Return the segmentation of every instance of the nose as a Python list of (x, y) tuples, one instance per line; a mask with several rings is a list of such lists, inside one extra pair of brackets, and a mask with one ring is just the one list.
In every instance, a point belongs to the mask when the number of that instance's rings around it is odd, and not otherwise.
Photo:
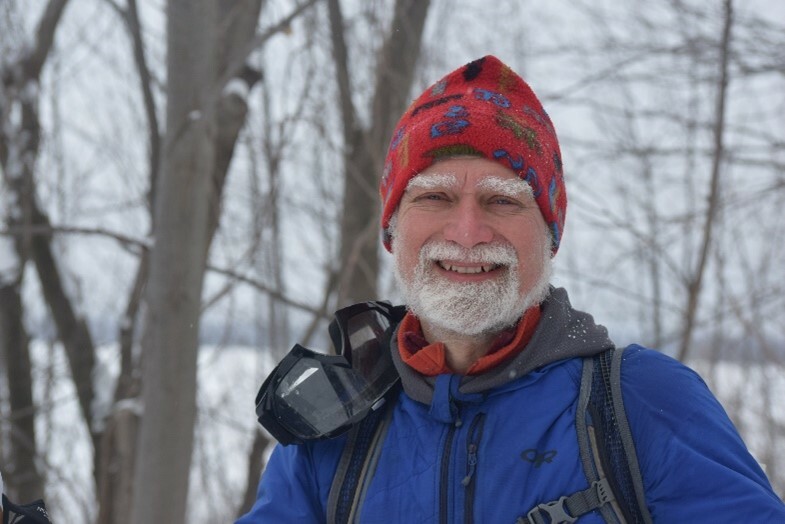
[(487, 219), (483, 210), (479, 204), (466, 198), (452, 210), (452, 214), (444, 230), (444, 236), (445, 240), (454, 242), (466, 248), (471, 248), (479, 244), (492, 242), (494, 234), (493, 230)]

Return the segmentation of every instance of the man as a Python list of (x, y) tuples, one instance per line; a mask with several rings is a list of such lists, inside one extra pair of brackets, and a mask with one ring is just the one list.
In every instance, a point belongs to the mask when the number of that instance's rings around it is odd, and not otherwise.
[[(305, 402), (308, 391), (300, 386), (329, 367), (334, 375), (348, 372), (306, 351), (284, 361), (259, 392), (260, 420), (283, 441), (299, 443), (275, 448), (262, 478), (254, 508), (237, 522), (516, 522), (616, 522), (628, 515), (598, 482), (589, 482), (583, 447), (599, 447), (606, 436), (595, 432), (579, 446), (584, 406), (579, 406), (584, 359), (613, 348), (604, 328), (595, 324), (591, 316), (571, 308), (566, 291), (549, 287), (551, 260), (561, 241), (567, 202), (558, 143), (552, 123), (526, 82), (490, 55), (461, 67), (430, 87), (406, 111), (393, 134), (381, 184), (384, 242), (394, 257), (394, 270), (408, 309), (388, 338), (380, 338), (402, 387), (389, 389), (385, 422), (374, 426), (376, 440), (361, 437), (363, 429), (333, 436), (348, 426), (360, 428), (386, 409), (368, 405), (388, 390), (379, 387), (365, 404), (346, 401), (349, 380), (322, 376), (320, 397)], [(718, 402), (694, 372), (657, 352), (634, 346), (625, 350), (620, 381), (642, 493), (641, 522), (785, 522), (785, 508)], [(335, 478), (361, 477), (355, 491), (337, 491)], [(352, 469), (353, 446), (367, 445), (362, 469)], [(345, 352), (350, 342), (339, 322), (331, 333)], [(575, 496), (593, 495), (593, 503), (575, 504)], [(284, 425), (296, 411), (302, 423)], [(328, 407), (341, 403), (340, 419)], [(305, 372), (292, 372), (296, 362), (304, 365)], [(348, 518), (336, 508), (349, 507)], [(609, 465), (595, 461), (597, 471)]]

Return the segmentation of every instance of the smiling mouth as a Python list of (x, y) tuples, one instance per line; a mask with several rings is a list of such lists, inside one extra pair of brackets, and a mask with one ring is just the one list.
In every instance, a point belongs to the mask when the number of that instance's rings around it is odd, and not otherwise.
[(442, 269), (446, 271), (462, 274), (476, 274), (487, 273), (502, 267), (500, 264), (489, 264), (477, 266), (465, 266), (452, 264), (441, 261), (436, 261), (437, 265)]

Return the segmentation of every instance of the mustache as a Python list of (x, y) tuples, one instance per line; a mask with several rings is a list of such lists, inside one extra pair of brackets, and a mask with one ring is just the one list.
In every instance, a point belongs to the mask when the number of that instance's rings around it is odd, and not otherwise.
[(470, 248), (466, 248), (456, 243), (445, 241), (430, 241), (423, 246), (420, 252), (420, 262), (443, 260), (453, 260), (479, 264), (490, 264), (510, 266), (517, 265), (517, 255), (513, 246), (507, 243), (481, 244)]

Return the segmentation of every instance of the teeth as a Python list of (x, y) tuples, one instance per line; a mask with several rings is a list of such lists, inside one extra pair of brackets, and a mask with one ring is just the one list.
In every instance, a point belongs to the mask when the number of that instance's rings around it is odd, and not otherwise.
[(496, 266), (494, 265), (486, 265), (478, 267), (474, 267), (456, 266), (445, 264), (441, 264), (444, 269), (449, 271), (453, 271), (462, 274), (477, 274), (492, 271)]

